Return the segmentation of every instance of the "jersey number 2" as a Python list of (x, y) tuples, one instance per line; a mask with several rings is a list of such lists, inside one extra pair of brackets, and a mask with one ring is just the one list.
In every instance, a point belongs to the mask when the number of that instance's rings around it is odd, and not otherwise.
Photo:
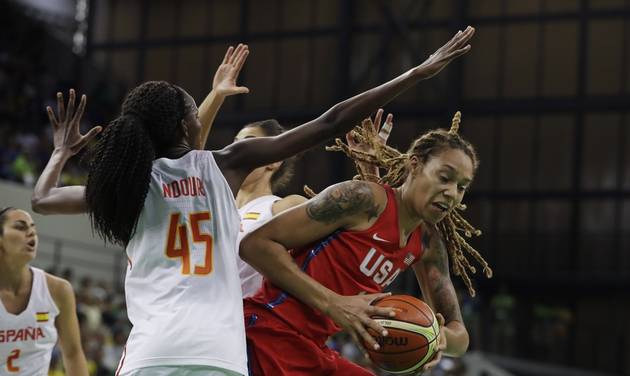
[(9, 372), (14, 373), (20, 371), (20, 367), (15, 366), (12, 362), (16, 360), (19, 358), (20, 354), (21, 351), (18, 349), (14, 349), (16, 350), (11, 351), (10, 355), (7, 358), (7, 363), (6, 361), (8, 373)]
[[(180, 213), (173, 213), (170, 217), (170, 221), (166, 246), (166, 256), (170, 258), (181, 258), (182, 262), (181, 274), (190, 275), (191, 271), (190, 250), (187, 224), (179, 224), (181, 215)], [(200, 222), (204, 221), (208, 221), (212, 218), (208, 211), (189, 214), (189, 220), (192, 239), (193, 243), (205, 243), (205, 253), (203, 265), (194, 265), (193, 275), (207, 275), (211, 273), (213, 269), (213, 262), (212, 258), (213, 246), (213, 239), (211, 234), (201, 232), (199, 226)]]

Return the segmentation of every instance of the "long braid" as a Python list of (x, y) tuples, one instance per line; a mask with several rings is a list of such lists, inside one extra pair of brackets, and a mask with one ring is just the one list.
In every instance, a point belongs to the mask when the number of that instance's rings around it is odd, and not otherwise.
[[(447, 148), (463, 150), (471, 159), (476, 170), (479, 161), (472, 145), (459, 136), (458, 132), (461, 121), (461, 114), (458, 110), (453, 118), (450, 130), (431, 130), (415, 140), (407, 153), (402, 153), (395, 149), (379, 142), (373, 132), (367, 131), (370, 127), (357, 126), (353, 131), (352, 136), (357, 138), (359, 142), (368, 144), (372, 151), (368, 153), (353, 149), (339, 139), (335, 139), (335, 145), (325, 148), (329, 151), (341, 151), (356, 162), (370, 163), (386, 170), (386, 174), (377, 181), (395, 187), (402, 185), (408, 175), (407, 162), (411, 155), (416, 155), (422, 163), (426, 163), (431, 156)], [(465, 254), (472, 256), (482, 267), (484, 273), (487, 278), (492, 278), (492, 270), (477, 250), (468, 244), (466, 238), (481, 235), (481, 231), (472, 226), (462, 215), (465, 205), (460, 204), (449, 213), (437, 226), (447, 249), (454, 273), (462, 278), (471, 296), (475, 296), (475, 292), (468, 272), (475, 274), (477, 269), (471, 264)], [(361, 169), (357, 169), (360, 174), (356, 179), (367, 180), (371, 177), (361, 176)], [(314, 192), (308, 190), (307, 195), (314, 196)]]
[(181, 90), (164, 81), (151, 81), (138, 86), (129, 93), (123, 104), (121, 115), (108, 125), (93, 150), (90, 158), (88, 180), (86, 187), (86, 200), (93, 227), (103, 239), (125, 246), (134, 234), (148, 192), (153, 161), (162, 151), (176, 140), (176, 132), (185, 114), (185, 104)]

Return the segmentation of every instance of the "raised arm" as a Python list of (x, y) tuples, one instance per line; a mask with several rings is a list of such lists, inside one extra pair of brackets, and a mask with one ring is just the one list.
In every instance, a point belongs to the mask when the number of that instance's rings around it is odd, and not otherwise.
[(80, 134), (79, 126), (86, 104), (86, 96), (82, 95), (81, 100), (75, 112), (75, 91), (70, 89), (67, 110), (64, 104), (63, 93), (57, 93), (57, 116), (53, 111), (51, 107), (47, 107), (48, 117), (53, 128), (54, 148), (51, 157), (35, 185), (31, 200), (32, 210), (41, 214), (70, 214), (83, 213), (87, 211), (85, 200), (85, 186), (77, 186), (57, 187), (63, 168), (68, 160), (77, 153), (103, 129), (99, 126), (94, 127), (85, 135)]
[(215, 154), (216, 159), (233, 190), (236, 191), (247, 174), (256, 167), (282, 160), (348, 131), (371, 113), (420, 81), (431, 77), (437, 74), (453, 60), (469, 51), (471, 46), (467, 44), (474, 33), (474, 28), (469, 26), (465, 31), (459, 32), (449, 41), (420, 65), (381, 85), (337, 104), (317, 118), (311, 121), (275, 137), (261, 137), (244, 140), (230, 145)]
[(236, 82), (249, 53), (248, 46), (240, 43), (236, 48), (230, 46), (227, 51), (221, 64), (217, 69), (213, 81), (212, 89), (199, 107), (199, 119), (202, 126), (199, 142), (196, 148), (200, 150), (204, 148), (209, 134), (217, 114), (226, 97), (249, 92), (248, 87), (238, 86)]
[(376, 219), (385, 206), (387, 196), (380, 185), (357, 181), (348, 181), (331, 186), (309, 201), (282, 213), (257, 230), (247, 235), (240, 243), (240, 256), (277, 286), (311, 307), (316, 309), (327, 315), (341, 327), (347, 330), (358, 341), (360, 337), (373, 347), (376, 343), (366, 330), (366, 326), (372, 328), (378, 332), (383, 332), (383, 328), (369, 318), (372, 314), (389, 315), (394, 311), (388, 308), (380, 308), (369, 305), (372, 301), (387, 294), (375, 294), (344, 297), (325, 287), (302, 271), (286, 250), (301, 247), (321, 239), (339, 229), (367, 229)]
[(423, 243), (425, 250), (421, 260), (413, 267), (425, 300), (439, 316), (440, 322), (445, 325), (441, 328), (440, 351), (434, 360), (425, 365), (425, 369), (430, 368), (438, 363), (442, 353), (453, 356), (462, 356), (466, 351), (469, 344), (469, 336), (464, 324), (456, 293), (450, 277), (447, 250), (437, 230), (433, 229), (425, 232)]

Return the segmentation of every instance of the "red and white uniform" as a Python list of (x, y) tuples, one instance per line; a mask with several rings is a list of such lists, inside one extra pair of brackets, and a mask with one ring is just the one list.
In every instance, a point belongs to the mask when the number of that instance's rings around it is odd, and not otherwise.
[[(331, 319), (294, 298), (265, 280), (262, 288), (253, 297), (245, 299), (245, 319), (251, 372), (255, 375), (371, 374), (357, 366), (351, 365), (325, 346), (326, 338), (341, 330)], [(399, 274), (422, 257), (421, 231), (417, 228), (409, 237), (407, 244), (402, 248), (399, 243), (398, 209), (393, 189), (384, 185), (388, 199), (386, 207), (377, 220), (369, 229), (361, 231), (338, 231), (316, 243), (294, 251), (293, 256), (303, 271), (328, 288), (342, 295), (355, 295), (362, 292), (371, 293), (380, 292), (394, 280)], [(284, 333), (289, 345), (282, 345)], [(312, 373), (314, 368), (322, 373)], [(305, 342), (298, 346), (297, 341)], [(296, 334), (299, 338), (291, 339)]]
[(0, 375), (47, 376), (50, 365), (52, 351), (58, 337), (55, 325), (55, 319), (60, 312), (51, 296), (48, 287), (45, 273), (38, 268), (30, 267), (33, 274), (31, 293), (26, 309), (17, 315), (7, 312), (3, 304), (0, 304)]

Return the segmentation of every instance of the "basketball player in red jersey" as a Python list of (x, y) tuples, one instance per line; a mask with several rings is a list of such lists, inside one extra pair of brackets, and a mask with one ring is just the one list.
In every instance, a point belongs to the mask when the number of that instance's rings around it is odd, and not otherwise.
[[(347, 303), (346, 295), (379, 293), (410, 265), (414, 269), (425, 300), (437, 313), (441, 323), (446, 322), (441, 331), (439, 351), (435, 359), (424, 366), (425, 370), (437, 364), (442, 353), (460, 357), (467, 349), (469, 340), (449, 273), (447, 249), (435, 225), (446, 217), (460, 204), (477, 166), (477, 158), (473, 147), (457, 134), (458, 121), (451, 131), (438, 130), (430, 131), (415, 141), (404, 159), (406, 176), (402, 185), (395, 188), (370, 182), (348, 181), (330, 187), (308, 202), (283, 213), (245, 238), (240, 245), (240, 256), (268, 278), (257, 294), (244, 301), (250, 371), (255, 375), (372, 375), (367, 371), (344, 359), (325, 345), (326, 338), (343, 328), (375, 349), (379, 347), (365, 327), (374, 327), (368, 313)], [(290, 256), (287, 249), (295, 249)]]

